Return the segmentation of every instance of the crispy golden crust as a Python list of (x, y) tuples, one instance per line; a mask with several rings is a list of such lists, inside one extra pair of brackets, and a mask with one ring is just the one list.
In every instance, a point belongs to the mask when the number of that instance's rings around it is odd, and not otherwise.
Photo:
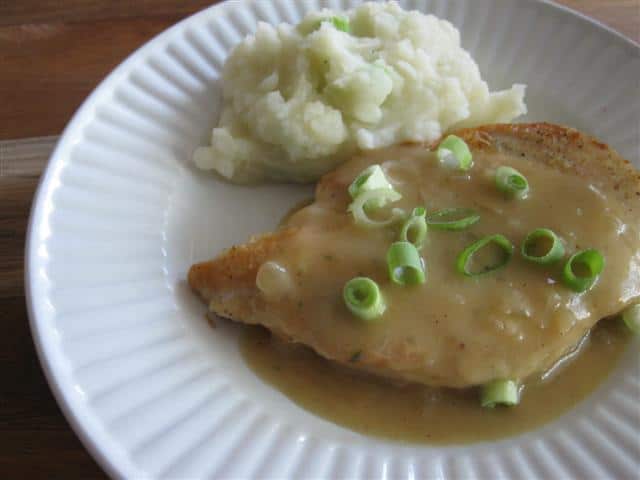
[(196, 264), (191, 267), (188, 274), (188, 282), (192, 289), (200, 294), (204, 299), (209, 300), (215, 295), (228, 289), (255, 289), (255, 283), (257, 271), (267, 258), (274, 254), (285, 239), (295, 234), (298, 228), (287, 228), (273, 233), (269, 233), (255, 237), (247, 244), (232, 247), (225, 251), (213, 260)]
[[(461, 130), (454, 133), (466, 141), (473, 151), (484, 150), (520, 155), (533, 162), (539, 162), (550, 167), (586, 178), (596, 186), (619, 198), (628, 209), (629, 219), (640, 218), (640, 173), (627, 161), (606, 145), (573, 129), (545, 123), (530, 124), (501, 124)], [(255, 309), (269, 309), (255, 286), (256, 274), (261, 264), (276, 253), (290, 236), (296, 235), (299, 229), (290, 227), (252, 239), (249, 243), (231, 248), (213, 260), (191, 266), (188, 277), (189, 285), (204, 298), (218, 315), (245, 323), (254, 323)], [(389, 356), (366, 354), (366, 361), (359, 362), (358, 368), (381, 375), (402, 380), (420, 380), (420, 368), (413, 359), (411, 351), (400, 346)], [(317, 185), (316, 199), (324, 199), (326, 204), (344, 205), (347, 201), (345, 178), (340, 167), (322, 178)], [(274, 317), (265, 325), (281, 337), (295, 341), (302, 339), (292, 329), (296, 322), (285, 322)], [(350, 350), (341, 351), (338, 344), (331, 350), (320, 351), (318, 345), (309, 345), (321, 354), (340, 363), (349, 364)], [(431, 378), (431, 384), (446, 384), (446, 379)], [(437, 147), (436, 141), (433, 145), (422, 145), (426, 150)]]
[[(499, 151), (521, 155), (533, 162), (538, 162), (565, 172), (587, 178), (597, 186), (610, 190), (622, 201), (629, 202), (634, 214), (640, 216), (640, 172), (610, 147), (594, 138), (569, 127), (546, 123), (532, 123), (530, 124), (497, 124), (459, 130), (453, 133), (466, 141), (472, 150)], [(340, 167), (322, 177), (316, 187), (316, 198), (323, 198), (345, 194), (345, 185), (341, 182)], [(439, 140), (430, 145), (424, 145), (424, 148), (433, 149), (439, 144)]]
[(640, 172), (610, 147), (594, 138), (571, 128), (547, 123), (534, 123), (532, 124), (499, 124), (461, 130), (454, 133), (466, 141), (472, 150), (495, 150), (519, 154), (531, 161), (542, 163), (550, 167), (588, 179), (597, 186), (613, 191), (620, 200), (631, 203), (635, 213), (640, 215)]

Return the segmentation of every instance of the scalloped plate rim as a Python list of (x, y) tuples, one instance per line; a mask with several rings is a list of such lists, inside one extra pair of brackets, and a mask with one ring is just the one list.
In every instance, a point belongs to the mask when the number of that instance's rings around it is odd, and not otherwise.
[[(37, 268), (40, 262), (37, 258), (38, 234), (42, 237), (42, 225), (44, 212), (57, 186), (52, 184), (57, 170), (63, 167), (68, 160), (66, 155), (76, 140), (74, 132), (81, 131), (92, 117), (98, 99), (124, 76), (132, 66), (161, 44), (166, 43), (186, 25), (198, 21), (204, 21), (208, 16), (223, 15), (234, 8), (234, 2), (222, 2), (205, 8), (183, 19), (153, 37), (131, 53), (103, 79), (78, 108), (63, 131), (59, 141), (52, 153), (45, 169), (39, 180), (32, 204), (26, 234), (24, 269), (25, 299), (36, 352), (48, 383), (64, 416), (86, 449), (110, 477), (127, 478), (133, 474), (142, 475), (138, 468), (133, 464), (120, 447), (100, 426), (76, 397), (71, 394), (65, 381), (65, 365), (51, 336), (45, 336), (47, 316), (44, 306), (35, 298), (40, 292), (43, 280), (37, 278)], [(584, 26), (607, 32), (619, 42), (640, 51), (640, 44), (601, 22), (566, 6), (557, 4), (550, 0), (533, 0), (554, 10), (558, 14), (580, 19)], [(446, 449), (457, 450), (465, 446), (453, 446)], [(243, 0), (242, 3), (254, 3), (259, 0)], [(550, 424), (542, 428), (541, 433), (550, 428)], [(509, 0), (516, 4), (524, 0)]]

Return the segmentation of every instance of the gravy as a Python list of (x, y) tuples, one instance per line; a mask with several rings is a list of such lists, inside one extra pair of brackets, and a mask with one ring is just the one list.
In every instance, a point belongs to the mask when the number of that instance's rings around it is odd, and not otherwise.
[[(640, 295), (640, 232), (624, 205), (602, 188), (596, 188), (588, 179), (567, 174), (515, 154), (476, 152), (474, 168), (463, 174), (440, 167), (433, 153), (419, 146), (398, 146), (357, 157), (341, 167), (317, 194), (315, 203), (290, 216), (283, 227), (300, 229), (281, 242), (265, 263), (273, 272), (258, 272), (258, 278), (272, 278), (275, 284), (270, 296), (269, 282), (260, 282), (260, 294), (249, 322), (261, 324), (311, 346), (323, 356), (347, 365), (355, 354), (360, 356), (357, 368), (385, 376), (436, 386), (463, 387), (482, 384), (497, 378), (523, 380), (547, 369), (570, 351), (599, 319), (615, 314)], [(421, 252), (426, 265), (427, 280), (424, 284), (406, 287), (389, 282), (385, 257), (389, 245), (397, 238), (399, 226), (369, 229), (355, 225), (347, 210), (350, 200), (346, 188), (362, 169), (373, 163), (380, 164), (403, 198), (390, 206), (410, 211), (417, 206), (425, 206), (428, 213), (451, 207), (472, 208), (480, 212), (481, 220), (464, 231), (455, 232), (430, 229)], [(560, 282), (561, 263), (548, 267), (524, 261), (518, 250), (528, 232), (541, 227), (552, 228), (564, 241), (568, 255), (585, 248), (599, 249), (607, 263), (597, 283), (587, 292), (575, 293)], [(455, 258), (467, 245), (484, 236), (499, 233), (512, 240), (516, 251), (505, 269), (470, 279), (455, 271)], [(355, 276), (368, 276), (378, 283), (388, 308), (378, 322), (364, 322), (354, 317), (345, 306), (341, 295), (344, 284)], [(526, 200), (508, 199), (494, 185), (495, 169), (502, 165), (511, 165), (527, 177), (531, 188)]]
[(292, 401), (322, 418), (364, 434), (405, 442), (437, 444), (468, 443), (505, 437), (537, 428), (559, 416), (580, 402), (602, 382), (614, 367), (629, 341), (630, 335), (620, 322), (612, 319), (601, 321), (584, 341), (578, 354), (558, 365), (545, 380), (539, 378), (527, 383), (520, 404), (512, 408), (480, 409), (476, 390), (436, 389), (413, 384), (400, 386), (369, 376), (359, 374), (321, 358), (308, 348), (283, 344), (271, 336), (267, 330), (257, 327), (244, 327), (241, 348), (244, 359), (257, 376), (283, 393)]

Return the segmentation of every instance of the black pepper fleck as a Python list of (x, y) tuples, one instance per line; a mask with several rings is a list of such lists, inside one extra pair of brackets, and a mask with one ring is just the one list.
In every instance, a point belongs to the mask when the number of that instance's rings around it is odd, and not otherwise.
[(352, 364), (353, 363), (357, 362), (360, 358), (362, 354), (362, 353), (361, 349), (360, 351), (356, 351), (350, 358), (349, 360)]

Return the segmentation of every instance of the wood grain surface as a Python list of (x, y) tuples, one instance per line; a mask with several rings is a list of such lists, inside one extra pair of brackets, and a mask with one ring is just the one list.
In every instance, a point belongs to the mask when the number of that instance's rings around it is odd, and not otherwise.
[[(0, 340), (0, 479), (47, 478), (76, 479), (105, 478), (103, 473), (84, 449), (65, 421), (46, 383), (35, 353), (29, 329), (24, 297), (23, 274), (23, 249), (30, 205), (37, 183), (55, 139), (47, 136), (60, 134), (72, 114), (82, 101), (107, 73), (140, 45), (179, 20), (215, 2), (202, 0), (0, 0), (0, 317), (4, 330)], [(589, 15), (618, 30), (636, 41), (640, 41), (640, 0), (561, 0), (563, 4)]]

